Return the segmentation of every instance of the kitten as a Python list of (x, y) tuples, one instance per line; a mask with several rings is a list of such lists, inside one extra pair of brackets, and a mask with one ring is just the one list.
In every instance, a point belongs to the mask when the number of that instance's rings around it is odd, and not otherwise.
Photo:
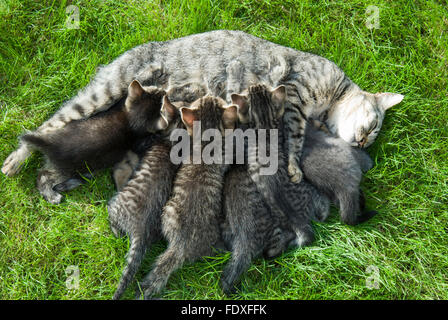
[[(163, 131), (141, 142), (136, 149), (137, 153), (128, 153), (126, 161), (120, 166), (130, 166), (133, 172), (119, 175), (120, 179), (114, 179), (119, 192), (108, 202), (108, 210), (110, 226), (115, 236), (126, 234), (130, 237), (130, 247), (127, 256), (127, 262), (113, 299), (119, 299), (137, 272), (145, 253), (152, 243), (161, 237), (161, 222), (160, 218), (162, 210), (171, 193), (173, 180), (179, 167), (170, 160), (171, 143), (168, 138), (173, 129), (182, 127), (179, 114), (177, 110), (183, 103), (171, 103), (166, 95), (163, 100), (162, 111), (168, 118), (170, 123), (169, 127)], [(130, 168), (120, 168), (125, 171)], [(138, 163), (134, 169), (136, 161)]]
[[(221, 212), (221, 203), (224, 175), (229, 165), (223, 164), (206, 164), (202, 162), (198, 164), (190, 163), (181, 165), (176, 176), (171, 197), (164, 207), (162, 215), (162, 232), (168, 243), (168, 247), (164, 253), (158, 257), (152, 270), (141, 283), (145, 298), (149, 298), (158, 293), (163, 289), (170, 275), (186, 261), (192, 261), (204, 256), (213, 254), (213, 247), (220, 248), (222, 244), (219, 227), (219, 223)], [(233, 129), (237, 118), (236, 106), (225, 106), (225, 101), (219, 98), (206, 96), (193, 103), (191, 108), (181, 108), (182, 120), (191, 136), (193, 129), (193, 121), (200, 121), (202, 131), (209, 129), (218, 129), (224, 137), (224, 129)], [(201, 151), (205, 146), (201, 139)]]
[[(258, 191), (249, 174), (245, 165), (234, 165), (226, 175), (223, 196), (223, 211), (225, 220), (221, 227), (223, 240), (227, 247), (232, 253), (231, 259), (224, 269), (221, 278), (222, 289), (227, 295), (235, 290), (235, 284), (240, 277), (249, 267), (253, 259), (271, 248), (282, 235), (285, 226), (279, 225), (268, 205), (263, 201), (263, 197)], [(314, 240), (314, 235), (310, 220), (326, 214), (329, 209), (329, 204), (325, 203), (325, 199), (318, 199), (320, 196), (312, 186), (303, 181), (299, 185), (288, 181), (284, 189), (295, 210), (288, 215), (288, 223), (293, 226), (295, 230), (299, 230), (297, 237), (288, 243), (280, 241), (278, 253), (284, 251), (290, 246), (301, 247), (310, 244)]]
[[(364, 197), (360, 185), (363, 173), (369, 170), (373, 165), (372, 161), (369, 156), (364, 150), (351, 147), (349, 143), (341, 139), (328, 134), (311, 125), (307, 127), (301, 165), (306, 180), (313, 184), (322, 194), (328, 197), (339, 206), (342, 221), (349, 225), (353, 225), (361, 223), (373, 217), (377, 211), (365, 211)], [(327, 217), (323, 216), (318, 220), (322, 221)]]
[[(82, 181), (80, 178), (68, 179), (73, 176), (84, 174), (111, 166), (122, 159), (128, 150), (137, 139), (154, 132), (165, 129), (168, 125), (167, 119), (160, 112), (162, 98), (165, 93), (163, 90), (152, 87), (142, 87), (139, 82), (135, 80), (129, 85), (127, 97), (107, 112), (99, 113), (86, 120), (73, 121), (50, 134), (42, 135), (37, 132), (28, 133), (22, 136), (22, 140), (42, 152), (46, 158), (46, 164), (38, 174), (37, 185), (40, 192), (48, 202), (59, 203), (62, 199), (62, 195), (56, 192), (72, 188)], [(54, 191), (53, 187), (66, 180), (66, 184), (59, 185)]]
[[(108, 65), (101, 67), (92, 81), (75, 96), (64, 104), (59, 111), (36, 130), (39, 135), (44, 136), (63, 127), (72, 121), (89, 118), (91, 115), (108, 109), (126, 95), (127, 85), (136, 78), (146, 85), (166, 87), (171, 83), (181, 83), (195, 79), (201, 84), (209, 88), (211, 94), (225, 98), (227, 92), (225, 86), (227, 76), (226, 69), (232, 61), (238, 60), (246, 70), (240, 78), (241, 84), (245, 89), (253, 83), (253, 75), (259, 80), (271, 86), (285, 85), (289, 93), (285, 105), (285, 131), (288, 148), (288, 171), (294, 181), (301, 181), (301, 171), (299, 167), (304, 134), (306, 124), (305, 119), (311, 117), (324, 121), (333, 133), (355, 146), (367, 147), (374, 141), (383, 121), (386, 110), (403, 100), (403, 95), (388, 93), (372, 94), (362, 90), (355, 84), (332, 62), (320, 56), (287, 48), (239, 31), (217, 30), (163, 42), (150, 42), (136, 47), (124, 53)], [(18, 149), (11, 153), (4, 162), (2, 172), (10, 177), (18, 172), (22, 163), (28, 158), (33, 150), (31, 145), (22, 140)]]
[[(284, 111), (284, 103), (286, 99), (286, 93), (284, 85), (271, 90), (266, 85), (258, 84), (250, 87), (241, 94), (231, 94), (232, 102), (238, 106), (238, 114), (239, 120), (243, 125), (256, 130), (257, 135), (260, 134), (261, 129), (266, 130), (266, 150), (270, 150), (273, 136), (270, 135), (270, 130), (274, 129), (278, 134), (278, 141), (277, 146), (273, 145), (271, 157), (277, 155), (278, 166), (276, 173), (262, 174), (261, 170), (266, 168), (257, 157), (261, 147), (259, 142), (254, 146), (249, 144), (247, 148), (248, 158), (247, 170), (250, 176), (264, 200), (272, 211), (275, 224), (280, 226), (276, 233), (278, 237), (273, 238), (272, 248), (266, 249), (266, 256), (275, 256), (280, 254), (291, 240), (295, 238), (297, 233), (301, 232), (299, 229), (294, 231), (289, 227), (288, 214), (294, 210), (289, 201), (285, 197), (284, 187), (289, 181), (284, 158), (283, 146), (284, 142), (283, 135), (283, 123), (282, 118)], [(257, 161), (251, 161), (251, 159), (257, 159)]]

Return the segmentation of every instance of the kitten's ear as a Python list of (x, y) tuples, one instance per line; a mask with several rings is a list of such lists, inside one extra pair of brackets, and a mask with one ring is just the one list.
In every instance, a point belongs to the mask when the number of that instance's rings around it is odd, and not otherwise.
[(167, 119), (170, 121), (175, 118), (178, 112), (178, 110), (174, 104), (173, 105), (167, 96), (166, 94), (163, 98), (163, 101), (161, 111), (162, 114), (167, 116)]
[(193, 122), (196, 120), (195, 109), (191, 109), (186, 107), (182, 107), (180, 110), (182, 121), (185, 125), (189, 131), (193, 128)]
[(401, 102), (403, 100), (404, 96), (400, 94), (390, 93), (377, 93), (376, 92), (375, 97), (379, 106), (384, 110), (386, 110)]
[(224, 129), (234, 129), (235, 125), (238, 120), (238, 106), (234, 104), (231, 105), (227, 106), (226, 106), (222, 116), (224, 127)]
[(128, 89), (128, 98), (133, 99), (133, 100), (139, 98), (143, 94), (144, 90), (139, 81), (137, 80), (133, 80), (129, 86)]
[(271, 91), (272, 97), (275, 103), (279, 104), (283, 104), (286, 99), (287, 94), (286, 93), (286, 87), (283, 85), (281, 85)]
[(234, 93), (234, 94), (231, 95), (232, 104), (237, 106), (238, 110), (238, 113), (245, 115), (248, 113), (249, 109), (249, 104), (247, 96)]

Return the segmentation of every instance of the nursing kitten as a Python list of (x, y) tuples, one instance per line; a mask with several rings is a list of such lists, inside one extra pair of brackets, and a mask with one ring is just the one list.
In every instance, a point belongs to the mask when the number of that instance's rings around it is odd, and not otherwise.
[[(238, 116), (241, 123), (249, 128), (255, 129), (257, 135), (260, 135), (261, 130), (266, 130), (266, 142), (265, 151), (269, 150), (274, 153), (269, 155), (278, 163), (276, 172), (262, 174), (262, 170), (266, 169), (266, 165), (262, 164), (259, 153), (262, 147), (259, 140), (255, 145), (248, 144), (247, 148), (248, 160), (247, 166), (248, 172), (257, 189), (273, 213), (274, 224), (280, 226), (277, 233), (278, 237), (272, 237), (273, 240), (272, 247), (266, 250), (266, 256), (275, 256), (281, 253), (290, 241), (303, 231), (298, 228), (294, 231), (289, 227), (288, 214), (294, 211), (294, 209), (285, 197), (284, 187), (289, 181), (288, 175), (286, 169), (286, 162), (284, 158), (283, 145), (285, 142), (283, 138), (283, 123), (282, 118), (284, 111), (284, 105), (286, 98), (286, 91), (284, 86), (280, 86), (272, 90), (268, 89), (267, 85), (257, 84), (250, 87), (241, 94), (231, 94), (232, 102), (238, 106)], [(271, 136), (271, 129), (277, 132), (278, 141), (270, 141), (276, 136)], [(306, 231), (302, 237), (308, 237)], [(270, 149), (272, 143), (273, 150)]]
[[(162, 111), (169, 120), (170, 126), (163, 131), (154, 135), (140, 143), (136, 148), (137, 153), (132, 156), (128, 165), (132, 168), (131, 177), (124, 175), (119, 176), (122, 180), (117, 181), (117, 175), (113, 175), (119, 192), (108, 202), (108, 210), (110, 226), (115, 236), (126, 234), (130, 237), (130, 246), (127, 256), (127, 262), (113, 299), (119, 299), (137, 272), (145, 253), (152, 243), (161, 237), (161, 215), (162, 209), (171, 194), (173, 180), (179, 167), (170, 160), (171, 143), (168, 138), (173, 129), (182, 127), (178, 110), (182, 103), (171, 103), (165, 95), (163, 102)], [(133, 161), (139, 162), (135, 170)], [(141, 154), (141, 160), (133, 158)], [(121, 163), (122, 167), (126, 163)]]
[[(307, 127), (301, 165), (306, 180), (313, 184), (322, 194), (330, 198), (340, 209), (341, 220), (347, 224), (352, 225), (359, 224), (373, 217), (378, 212), (365, 210), (364, 197), (360, 185), (363, 173), (369, 170), (373, 164), (368, 154), (364, 150), (351, 147), (349, 143), (341, 139), (328, 134), (311, 125)], [(319, 220), (323, 221), (326, 217), (323, 217)]]
[[(286, 139), (288, 146), (288, 171), (294, 181), (301, 181), (301, 171), (299, 167), (305, 127), (305, 118), (311, 117), (324, 121), (333, 133), (355, 146), (367, 147), (372, 143), (381, 127), (386, 110), (403, 100), (403, 95), (388, 93), (372, 94), (362, 90), (355, 84), (332, 62), (320, 56), (287, 48), (239, 31), (217, 30), (163, 42), (150, 42), (136, 47), (124, 53), (108, 65), (101, 67), (92, 81), (75, 96), (64, 104), (59, 111), (36, 130), (37, 135), (44, 136), (63, 127), (74, 120), (85, 119), (96, 113), (106, 110), (126, 95), (128, 85), (134, 78), (146, 85), (154, 85), (165, 88), (172, 84), (181, 84), (193, 79), (209, 88), (211, 94), (225, 98), (227, 74), (226, 69), (232, 61), (238, 60), (247, 69), (241, 76), (241, 84), (245, 89), (253, 83), (254, 74), (258, 80), (271, 86), (286, 85), (288, 92), (284, 115)], [(2, 172), (10, 177), (18, 172), (22, 163), (29, 157), (34, 148), (27, 141), (21, 140), (19, 148), (10, 154), (4, 162)]]
[[(162, 215), (162, 232), (168, 243), (168, 247), (165, 252), (158, 257), (152, 270), (141, 283), (145, 298), (149, 298), (158, 293), (164, 288), (171, 274), (180, 267), (186, 261), (192, 261), (204, 256), (213, 255), (213, 247), (217, 248), (222, 247), (219, 225), (221, 213), (221, 203), (224, 175), (229, 165), (224, 164), (206, 164), (203, 159), (200, 164), (190, 163), (181, 165), (176, 176), (171, 197), (164, 207)], [(202, 133), (208, 129), (218, 129), (224, 137), (224, 129), (233, 129), (237, 118), (236, 106), (225, 106), (225, 101), (219, 98), (206, 96), (193, 103), (190, 109), (181, 107), (182, 120), (191, 136), (193, 129), (193, 121), (200, 121)], [(201, 152), (208, 145), (201, 140)]]
[[(225, 220), (221, 227), (223, 240), (227, 247), (232, 253), (231, 259), (224, 269), (221, 278), (222, 290), (227, 294), (234, 291), (236, 283), (240, 277), (250, 266), (253, 259), (271, 248), (284, 230), (284, 226), (279, 225), (268, 205), (263, 201), (263, 197), (258, 191), (249, 174), (245, 165), (234, 165), (226, 175), (223, 196), (223, 211)], [(278, 253), (285, 251), (290, 246), (301, 247), (310, 244), (314, 240), (314, 235), (310, 220), (323, 215), (329, 210), (329, 204), (325, 202), (311, 185), (303, 181), (299, 185), (288, 181), (284, 189), (287, 193), (292, 207), (296, 209), (288, 214), (288, 223), (296, 230), (300, 230), (296, 238), (288, 243), (280, 241)]]
[(142, 87), (139, 82), (135, 80), (129, 85), (127, 97), (107, 112), (97, 114), (88, 119), (70, 122), (65, 126), (48, 134), (42, 135), (38, 132), (28, 133), (22, 136), (22, 140), (45, 155), (46, 161), (45, 167), (38, 172), (37, 185), (40, 192), (46, 200), (52, 203), (59, 203), (63, 196), (52, 188), (58, 184), (65, 181), (75, 175), (84, 174), (108, 167), (121, 160), (133, 143), (139, 138), (154, 132), (165, 129), (169, 124), (160, 112), (164, 90), (151, 87)]

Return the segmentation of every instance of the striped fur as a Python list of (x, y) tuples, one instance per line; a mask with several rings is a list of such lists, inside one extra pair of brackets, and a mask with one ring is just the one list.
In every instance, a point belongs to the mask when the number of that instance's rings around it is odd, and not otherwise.
[(161, 215), (162, 209), (171, 194), (172, 185), (178, 166), (173, 164), (170, 160), (170, 143), (163, 140), (155, 143), (144, 155), (131, 178), (109, 202), (108, 207), (110, 226), (116, 236), (127, 234), (130, 239), (130, 247), (127, 256), (127, 263), (113, 298), (119, 299), (135, 275), (147, 249), (155, 241), (161, 237)]
[(284, 222), (276, 218), (275, 214), (263, 200), (263, 196), (259, 193), (249, 174), (245, 165), (234, 165), (226, 175), (223, 196), (223, 211), (226, 219), (221, 227), (223, 240), (232, 253), (232, 257), (224, 269), (221, 279), (222, 289), (226, 294), (233, 292), (238, 279), (249, 267), (253, 259), (268, 250), (272, 250), (273, 244), (277, 245), (276, 253), (280, 253), (287, 249), (288, 245), (303, 246), (310, 244), (313, 240), (314, 236), (310, 220), (327, 214), (330, 205), (324, 201), (312, 186), (303, 181), (299, 185), (288, 181), (284, 189), (294, 211), (288, 213), (287, 222), (297, 233), (287, 238), (288, 242), (282, 241), (285, 237)]
[[(212, 95), (227, 98), (227, 70), (235, 60), (244, 66), (245, 72), (239, 75), (240, 84), (244, 89), (257, 82), (272, 86), (285, 85), (289, 93), (285, 108), (286, 137), (288, 146), (288, 169), (293, 181), (300, 181), (301, 175), (299, 164), (306, 122), (303, 118), (311, 116), (317, 119), (324, 117), (331, 131), (353, 145), (366, 147), (373, 142), (381, 126), (385, 111), (393, 105), (401, 101), (404, 96), (385, 93), (373, 95), (360, 89), (332, 62), (322, 57), (281, 46), (239, 31), (218, 30), (163, 42), (152, 42), (140, 45), (124, 53), (108, 65), (101, 67), (91, 82), (63, 105), (54, 115), (35, 131), (40, 135), (46, 135), (63, 127), (71, 121), (88, 118), (94, 114), (108, 109), (126, 95), (127, 86), (135, 78), (145, 85), (155, 85), (166, 89), (193, 81), (203, 85)], [(33, 150), (25, 141), (21, 141), (19, 148), (6, 159), (2, 168), (3, 173), (10, 176), (18, 172), (22, 163), (28, 158)]]
[[(224, 176), (228, 166), (224, 164), (202, 164), (183, 164), (177, 174), (174, 182), (172, 196), (163, 209), (162, 218), (162, 232), (168, 243), (168, 249), (157, 258), (152, 270), (141, 283), (145, 298), (150, 298), (162, 291), (171, 274), (180, 267), (186, 261), (192, 261), (204, 256), (213, 255), (213, 248), (222, 247), (220, 228), (221, 200)], [(223, 100), (209, 96), (194, 102), (192, 108), (195, 120), (201, 121), (201, 130), (212, 128), (220, 128), (224, 137), (223, 129), (225, 129), (223, 118), (225, 113)]]

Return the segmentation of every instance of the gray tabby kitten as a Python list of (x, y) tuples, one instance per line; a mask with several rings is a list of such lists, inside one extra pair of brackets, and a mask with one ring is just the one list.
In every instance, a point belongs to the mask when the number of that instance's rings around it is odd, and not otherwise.
[[(171, 103), (165, 95), (163, 103), (162, 110), (171, 125), (161, 133), (142, 142), (138, 149), (144, 149), (142, 157), (134, 172), (135, 158), (135, 154), (129, 153), (127, 158), (114, 171), (115, 182), (119, 191), (108, 203), (108, 210), (111, 229), (116, 236), (127, 234), (130, 238), (130, 247), (127, 256), (127, 264), (123, 271), (122, 278), (112, 299), (119, 299), (135, 275), (140, 265), (146, 251), (161, 235), (161, 222), (160, 218), (162, 210), (171, 193), (173, 180), (179, 165), (173, 164), (170, 158), (171, 143), (169, 137), (172, 129), (182, 127), (178, 110), (182, 103)], [(129, 173), (125, 170), (130, 168), (134, 171), (129, 180)]]
[[(355, 84), (332, 62), (322, 57), (281, 46), (239, 31), (218, 30), (163, 42), (150, 42), (136, 47), (126, 52), (106, 66), (100, 68), (94, 79), (74, 97), (65, 103), (57, 113), (36, 130), (39, 135), (47, 135), (74, 120), (85, 119), (98, 112), (106, 110), (126, 94), (127, 85), (134, 79), (140, 80), (143, 84), (160, 86), (165, 88), (191, 81), (207, 86), (213, 95), (225, 98), (227, 74), (226, 69), (232, 61), (239, 61), (247, 70), (241, 77), (241, 85), (246, 88), (255, 83), (262, 82), (271, 86), (286, 85), (288, 92), (284, 116), (288, 146), (288, 169), (293, 181), (299, 182), (302, 176), (299, 166), (305, 126), (305, 117), (312, 117), (324, 121), (333, 133), (355, 146), (367, 147), (372, 143), (381, 127), (386, 110), (402, 100), (403, 95), (387, 93), (372, 94), (362, 90)], [(33, 150), (32, 146), (22, 139), (20, 145), (4, 162), (2, 172), (9, 176), (14, 175)]]
[[(253, 259), (263, 253), (266, 257), (266, 250), (271, 250), (273, 242), (278, 241), (279, 233), (284, 231), (285, 226), (279, 225), (268, 205), (263, 200), (263, 196), (259, 193), (248, 172), (244, 165), (234, 165), (226, 175), (223, 197), (223, 209), (225, 220), (221, 227), (223, 240), (226, 246), (232, 253), (231, 259), (224, 269), (221, 278), (222, 289), (227, 295), (235, 290), (235, 284), (240, 277), (249, 267)], [(289, 246), (300, 247), (308, 245), (313, 241), (314, 235), (310, 220), (326, 216), (329, 209), (328, 199), (321, 197), (314, 187), (303, 181), (299, 185), (288, 181), (284, 189), (291, 204), (296, 209), (288, 214), (288, 223), (293, 229), (302, 231), (289, 243), (281, 242), (279, 253), (286, 250)]]
[(266, 150), (270, 150), (271, 139), (270, 128), (278, 131), (278, 141), (277, 150), (273, 150), (277, 155), (278, 166), (276, 173), (262, 175), (261, 171), (264, 167), (257, 157), (259, 151), (261, 147), (258, 142), (255, 146), (249, 145), (246, 147), (249, 160), (256, 159), (258, 161), (248, 161), (247, 167), (249, 175), (254, 182), (259, 192), (273, 213), (273, 223), (280, 226), (276, 231), (276, 237), (271, 237), (272, 241), (271, 247), (264, 252), (267, 257), (277, 256), (282, 252), (289, 242), (296, 237), (312, 238), (307, 229), (301, 230), (299, 223), (293, 231), (289, 226), (288, 215), (295, 210), (285, 196), (284, 187), (289, 181), (284, 160), (283, 145), (284, 142), (283, 135), (282, 117), (284, 112), (284, 103), (286, 99), (286, 93), (284, 85), (272, 90), (268, 89), (266, 85), (259, 84), (251, 86), (241, 94), (231, 94), (232, 102), (238, 106), (238, 113), (239, 121), (250, 128), (256, 129), (257, 135), (261, 129), (266, 130)]
[(65, 126), (48, 134), (42, 134), (37, 131), (25, 134), (21, 139), (34, 148), (42, 152), (46, 158), (46, 164), (39, 172), (37, 180), (38, 189), (45, 199), (52, 203), (59, 203), (62, 199), (62, 195), (57, 191), (64, 191), (80, 184), (83, 180), (78, 176), (87, 174), (91, 172), (109, 167), (123, 158), (127, 150), (131, 148), (134, 142), (148, 134), (165, 129), (168, 125), (167, 119), (160, 113), (162, 98), (166, 91), (152, 87), (142, 87), (139, 81), (135, 80), (129, 85), (127, 97), (113, 107), (110, 111), (99, 113), (85, 120), (72, 121)]
[[(192, 261), (204, 256), (213, 254), (213, 247), (217, 248), (222, 247), (219, 225), (219, 221), (221, 213), (221, 203), (224, 175), (228, 166), (224, 164), (206, 164), (202, 162), (198, 164), (191, 163), (181, 165), (174, 182), (172, 196), (163, 209), (162, 218), (162, 232), (168, 243), (168, 247), (164, 253), (158, 257), (151, 272), (145, 278), (141, 284), (145, 298), (149, 298), (158, 293), (164, 288), (171, 274), (186, 261)], [(191, 108), (181, 108), (182, 120), (190, 133), (193, 131), (193, 121), (201, 121), (201, 131), (209, 129), (218, 129), (224, 137), (224, 129), (233, 129), (237, 118), (237, 106), (231, 106), (225, 107), (225, 101), (219, 98), (207, 96), (193, 103)], [(201, 141), (201, 151), (206, 144)]]

